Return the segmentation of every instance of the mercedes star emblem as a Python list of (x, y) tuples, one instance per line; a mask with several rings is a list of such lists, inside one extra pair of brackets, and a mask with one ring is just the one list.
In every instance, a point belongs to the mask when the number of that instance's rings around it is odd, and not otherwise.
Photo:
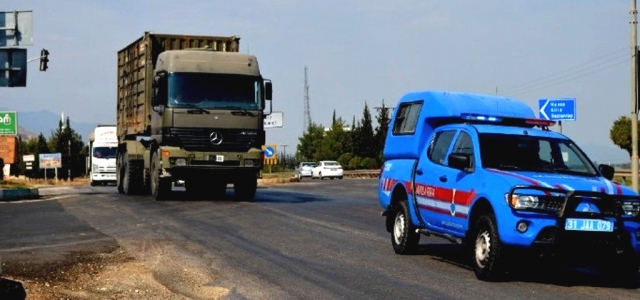
[(222, 143), (223, 139), (223, 137), (221, 133), (217, 132), (212, 132), (210, 135), (210, 139), (211, 143), (215, 145), (219, 145)]

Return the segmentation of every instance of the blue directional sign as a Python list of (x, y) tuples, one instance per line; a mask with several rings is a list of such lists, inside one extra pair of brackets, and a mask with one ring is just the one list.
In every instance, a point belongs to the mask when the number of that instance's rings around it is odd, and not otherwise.
[(539, 117), (542, 119), (557, 121), (576, 121), (576, 98), (560, 98), (558, 99), (539, 99)]
[(264, 149), (264, 154), (266, 158), (271, 158), (275, 156), (275, 149), (271, 146), (266, 146)]

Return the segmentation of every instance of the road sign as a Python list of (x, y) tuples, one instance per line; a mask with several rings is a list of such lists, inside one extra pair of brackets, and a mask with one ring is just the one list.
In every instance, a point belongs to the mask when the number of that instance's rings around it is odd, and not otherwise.
[(275, 145), (267, 145), (263, 147), (263, 150), (265, 158), (273, 158), (276, 154)]
[(17, 114), (15, 111), (0, 111), (0, 135), (17, 135), (18, 131)]
[(0, 51), (0, 87), (25, 87), (27, 79), (27, 50), (22, 48), (2, 48)]
[(283, 126), (283, 112), (281, 111), (274, 111), (269, 115), (264, 118), (264, 128), (282, 128)]
[(557, 99), (539, 99), (539, 117), (542, 119), (557, 121), (576, 121), (576, 98), (559, 98)]
[(26, 46), (30, 46), (34, 43), (32, 20), (33, 20), (32, 11), (7, 11), (5, 12), (0, 12), (0, 47)]

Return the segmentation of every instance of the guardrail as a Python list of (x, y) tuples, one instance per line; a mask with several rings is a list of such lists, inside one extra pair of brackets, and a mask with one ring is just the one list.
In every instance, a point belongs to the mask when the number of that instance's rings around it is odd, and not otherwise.
[(343, 171), (344, 177), (355, 178), (374, 178), (379, 177), (380, 171), (381, 170), (372, 169), (374, 170), (347, 170)]

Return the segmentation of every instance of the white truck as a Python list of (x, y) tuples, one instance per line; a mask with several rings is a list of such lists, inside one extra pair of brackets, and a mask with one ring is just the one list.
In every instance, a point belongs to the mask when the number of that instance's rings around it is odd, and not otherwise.
[(90, 135), (89, 140), (89, 148), (90, 152), (88, 156), (89, 160), (89, 179), (91, 186), (102, 185), (110, 183), (116, 183), (116, 157), (118, 144), (117, 131), (116, 125), (98, 125)]

